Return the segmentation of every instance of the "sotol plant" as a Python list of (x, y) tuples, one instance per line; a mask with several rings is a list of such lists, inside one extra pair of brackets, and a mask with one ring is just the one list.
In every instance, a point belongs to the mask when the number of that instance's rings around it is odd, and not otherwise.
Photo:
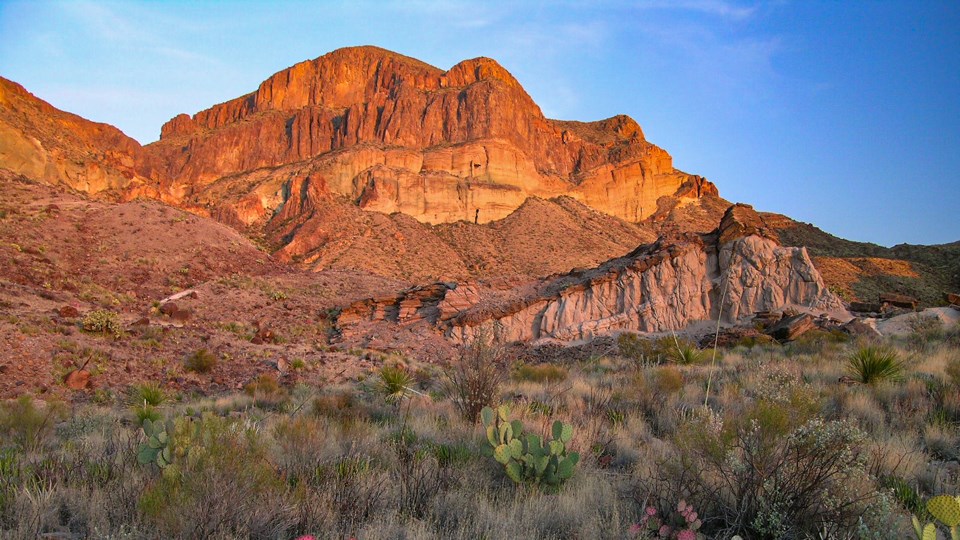
[(897, 380), (901, 378), (904, 368), (895, 350), (877, 346), (865, 346), (858, 349), (848, 360), (847, 371), (858, 381), (865, 384), (871, 384), (888, 380)]
[(556, 420), (552, 427), (552, 440), (544, 441), (538, 434), (524, 433), (522, 423), (518, 420), (509, 421), (509, 406), (503, 405), (495, 411), (489, 407), (484, 407), (481, 412), (481, 418), (486, 431), (487, 440), (493, 450), (493, 456), (498, 463), (502, 464), (508, 477), (518, 484), (546, 485), (552, 488), (558, 488), (573, 475), (580, 456), (577, 452), (567, 452), (566, 444), (572, 439), (573, 429), (571, 425)]

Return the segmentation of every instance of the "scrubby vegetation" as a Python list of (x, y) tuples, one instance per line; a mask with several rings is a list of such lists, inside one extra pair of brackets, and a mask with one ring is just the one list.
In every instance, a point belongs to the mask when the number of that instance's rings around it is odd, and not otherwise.
[[(126, 401), (107, 407), (89, 403), (73, 407), (26, 397), (0, 405), (0, 529), (2, 537), (217, 538), (498, 538), (508, 535), (520, 538), (911, 538), (937, 527), (948, 539), (954, 498), (960, 491), (960, 352), (949, 331), (926, 335), (922, 349), (910, 339), (880, 343), (843, 342), (826, 338), (784, 347), (773, 343), (727, 349), (709, 362), (688, 362), (673, 339), (651, 343), (639, 337), (622, 337), (620, 353), (550, 364), (510, 365), (500, 348), (478, 347), (440, 373), (408, 359), (393, 360), (352, 383), (325, 387), (298, 385), (268, 374), (255, 378), (240, 393), (212, 398), (182, 395), (149, 383), (128, 388)], [(198, 350), (195, 361), (214, 356)]]

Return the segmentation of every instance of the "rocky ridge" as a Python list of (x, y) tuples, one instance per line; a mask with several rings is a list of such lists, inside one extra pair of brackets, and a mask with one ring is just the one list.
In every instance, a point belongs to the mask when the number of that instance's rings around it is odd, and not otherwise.
[(492, 294), (476, 284), (437, 283), (404, 291), (398, 295), (365, 300), (345, 308), (338, 319), (338, 326), (347, 337), (363, 332), (367, 324), (387, 321), (402, 325), (420, 324), (434, 328), (457, 341), (468, 340), (492, 328), (508, 341), (532, 341), (545, 339), (578, 341), (617, 331), (663, 332), (679, 330), (694, 322), (719, 319), (728, 324), (748, 321), (757, 312), (790, 307), (849, 318), (840, 300), (828, 290), (804, 248), (780, 247), (755, 211), (747, 205), (734, 205), (728, 209), (716, 230), (706, 235), (687, 234), (641, 246), (626, 256), (589, 269), (554, 277), (534, 286), (529, 284)]

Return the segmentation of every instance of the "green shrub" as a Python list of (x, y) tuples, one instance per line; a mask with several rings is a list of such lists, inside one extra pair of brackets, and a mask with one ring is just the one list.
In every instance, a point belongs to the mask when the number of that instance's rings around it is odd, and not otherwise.
[(147, 403), (134, 405), (132, 409), (137, 420), (138, 425), (144, 425), (147, 420), (155, 422), (161, 419), (162, 415), (156, 407)]
[(654, 373), (654, 383), (656, 391), (668, 394), (677, 392), (682, 389), (684, 384), (683, 377), (679, 370), (673, 366), (664, 366), (657, 369)]
[(198, 373), (209, 373), (216, 365), (218, 360), (216, 356), (205, 348), (201, 348), (186, 358), (184, 366), (185, 365), (186, 370)]
[(66, 417), (66, 408), (63, 403), (55, 401), (48, 401), (39, 407), (30, 395), (24, 395), (13, 401), (0, 402), (0, 440), (7, 439), (26, 451), (34, 451), (41, 447), (53, 430), (54, 426), (61, 420)]
[(107, 310), (95, 310), (88, 313), (83, 319), (81, 323), (83, 329), (88, 332), (97, 333), (111, 336), (115, 339), (120, 339), (123, 335), (124, 331), (118, 314)]
[(546, 363), (536, 365), (520, 364), (513, 369), (513, 379), (518, 381), (541, 382), (558, 382), (566, 379), (568, 375), (567, 370), (560, 366)]
[(719, 426), (707, 421), (689, 424), (678, 435), (679, 457), (667, 464), (660, 473), (665, 483), (674, 482), (661, 496), (669, 500), (684, 492), (704, 510), (705, 520), (720, 530), (739, 533), (749, 538), (791, 538), (842, 537), (842, 532), (856, 529), (878, 494), (866, 470), (863, 447), (867, 436), (851, 425), (842, 421), (826, 422), (817, 417), (798, 425), (788, 409), (776, 411), (777, 404), (770, 404), (765, 410), (742, 420), (729, 422)]
[(889, 380), (894, 381), (902, 379), (904, 367), (896, 351), (886, 347), (869, 345), (861, 347), (848, 358), (847, 369), (848, 373), (858, 381), (865, 384), (872, 384)]

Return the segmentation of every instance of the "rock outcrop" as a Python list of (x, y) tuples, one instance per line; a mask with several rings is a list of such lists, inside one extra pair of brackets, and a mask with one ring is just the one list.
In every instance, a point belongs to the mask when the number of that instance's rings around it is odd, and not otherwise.
[(363, 323), (385, 320), (402, 324), (424, 323), (435, 327), (456, 341), (470, 340), (484, 328), (495, 327), (504, 339), (522, 341), (545, 339), (576, 341), (618, 331), (661, 332), (679, 330), (696, 321), (718, 320), (729, 323), (748, 321), (756, 312), (793, 307), (813, 311), (843, 313), (842, 302), (826, 288), (804, 248), (783, 248), (775, 240), (763, 236), (758, 215), (747, 205), (735, 205), (728, 210), (716, 231), (705, 235), (689, 234), (644, 245), (628, 255), (591, 269), (558, 276), (539, 284), (485, 295), (473, 285), (440, 284), (403, 292), (399, 295), (355, 304), (345, 309), (338, 324), (346, 334), (359, 330)]
[(106, 192), (116, 192), (145, 184), (148, 180), (137, 173), (136, 164), (141, 149), (141, 145), (111, 125), (93, 122), (57, 109), (26, 91), (21, 85), (0, 77), (0, 167), (35, 180), (55, 185), (65, 185), (75, 190), (95, 195)]
[(345, 197), (362, 208), (386, 213), (402, 212), (428, 224), (472, 220), (484, 223), (506, 217), (530, 196), (546, 198), (567, 195), (601, 211), (636, 223), (656, 212), (659, 197), (674, 196), (691, 199), (718, 193), (705, 179), (675, 170), (668, 153), (646, 141), (638, 123), (624, 115), (590, 123), (548, 120), (513, 76), (491, 58), (466, 60), (445, 71), (410, 58), (374, 47), (344, 48), (276, 73), (252, 93), (189, 116), (180, 114), (162, 127), (160, 141), (145, 147), (141, 169), (164, 184), (164, 191), (206, 207), (227, 202), (235, 211), (237, 220), (246, 225), (271, 218), (286, 203), (288, 194), (298, 186)]

